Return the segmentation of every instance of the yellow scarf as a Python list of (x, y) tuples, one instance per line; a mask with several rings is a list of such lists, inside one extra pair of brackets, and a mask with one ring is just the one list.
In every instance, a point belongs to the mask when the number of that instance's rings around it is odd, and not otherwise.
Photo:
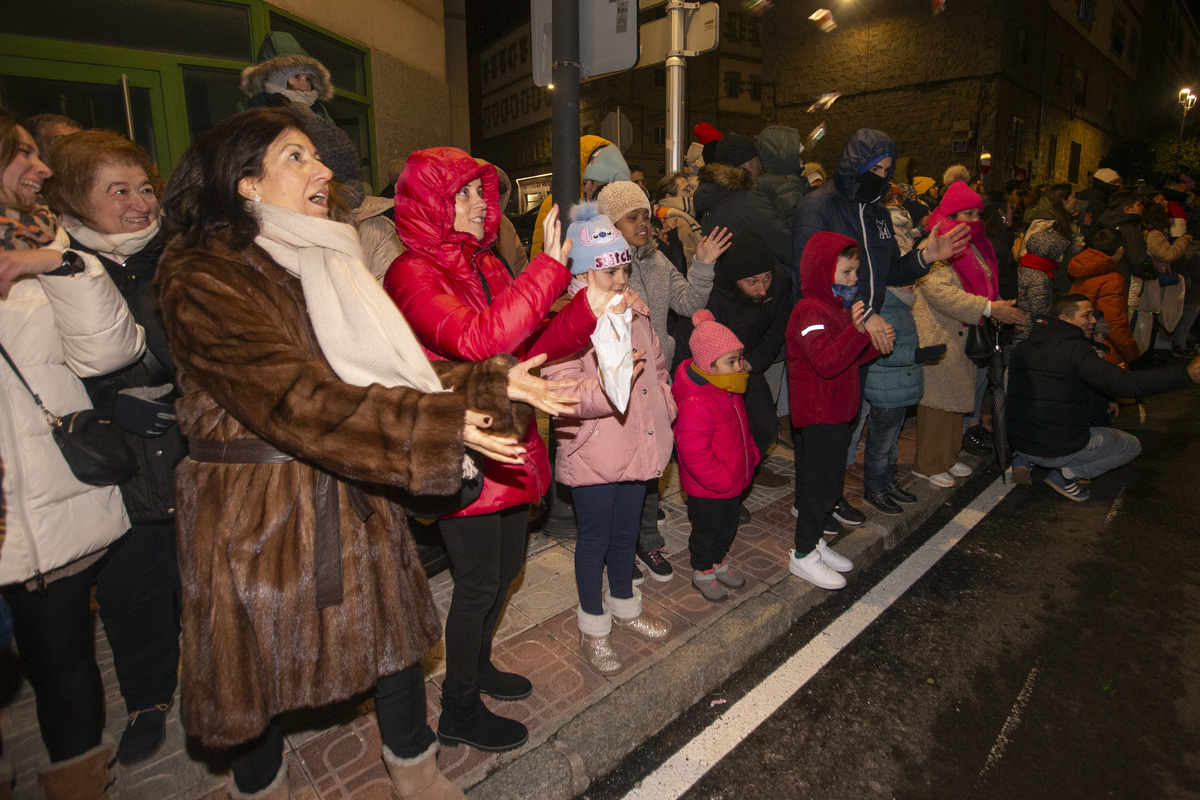
[(709, 373), (701, 370), (693, 363), (690, 368), (699, 376), (716, 387), (735, 394), (745, 394), (748, 378), (748, 372), (744, 372), (717, 374)]

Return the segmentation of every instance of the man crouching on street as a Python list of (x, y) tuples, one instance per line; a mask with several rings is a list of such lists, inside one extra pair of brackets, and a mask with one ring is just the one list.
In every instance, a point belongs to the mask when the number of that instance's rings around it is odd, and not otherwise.
[(1176, 365), (1132, 373), (1101, 358), (1105, 346), (1092, 340), (1096, 319), (1092, 303), (1082, 294), (1072, 293), (1061, 296), (1054, 304), (1051, 318), (1037, 318), (1030, 335), (1013, 350), (1008, 385), (1008, 428), (1013, 448), (1012, 476), (1015, 483), (1028, 483), (1031, 463), (1051, 470), (1044, 483), (1072, 501), (1082, 502), (1091, 495), (1078, 481), (1091, 479), (1135, 459), (1142, 447), (1134, 435), (1114, 428), (1092, 425), (1098, 412), (1112, 397), (1138, 397), (1170, 391), (1200, 382), (1200, 358), (1193, 359), (1186, 368)]

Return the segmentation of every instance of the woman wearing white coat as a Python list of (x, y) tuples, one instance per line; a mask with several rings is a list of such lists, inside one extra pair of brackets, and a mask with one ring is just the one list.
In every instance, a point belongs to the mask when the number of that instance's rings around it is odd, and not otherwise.
[[(129, 523), (117, 486), (91, 487), (76, 480), (53, 439), (47, 421), (12, 369), (0, 360), (0, 450), (4, 459), (3, 491), (7, 532), (0, 550), (0, 587), (13, 612), (16, 640), (26, 674), (34, 688), (40, 729), (52, 763), (40, 775), (46, 800), (67, 797), (105, 798), (110, 747), (101, 741), (104, 724), (104, 688), (95, 659), (90, 604), (91, 568), (109, 545), (127, 531)], [(0, 110), (0, 330), (0, 343), (48, 410), (56, 416), (91, 407), (80, 378), (107, 374), (136, 360), (144, 352), (144, 332), (134, 322), (119, 291), (96, 258), (73, 253), (53, 214), (38, 202), (38, 193), (51, 172), (39, 158), (35, 142), (14, 116)]]

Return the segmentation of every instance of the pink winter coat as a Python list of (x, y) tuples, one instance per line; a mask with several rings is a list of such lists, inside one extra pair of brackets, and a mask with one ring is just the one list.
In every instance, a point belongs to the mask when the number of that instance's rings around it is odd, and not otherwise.
[(750, 432), (743, 396), (718, 388), (688, 371), (694, 360), (689, 359), (682, 362), (676, 372), (672, 391), (678, 407), (675, 435), (682, 489), (690, 496), (719, 499), (736, 497), (749, 485), (761, 456)]
[(648, 353), (644, 370), (634, 382), (625, 415), (618, 414), (600, 386), (595, 348), (589, 348), (576, 356), (543, 366), (540, 373), (548, 380), (583, 379), (577, 391), (581, 401), (574, 414), (560, 416), (554, 420), (557, 448), (556, 459), (557, 479), (567, 486), (584, 486), (630, 481), (644, 481), (661, 476), (671, 454), (673, 443), (671, 425), (677, 412), (668, 382), (668, 368), (649, 318), (635, 309), (633, 313), (633, 348)]

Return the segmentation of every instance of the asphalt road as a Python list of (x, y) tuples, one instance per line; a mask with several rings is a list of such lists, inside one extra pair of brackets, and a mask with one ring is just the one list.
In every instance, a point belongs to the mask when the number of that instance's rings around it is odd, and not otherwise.
[[(691, 798), (1200, 798), (1200, 387), (1123, 408), (1118, 425), (1139, 435), (1145, 449), (1137, 462), (1093, 481), (1091, 499), (1078, 505), (1042, 486), (1016, 487), (949, 553), (682, 797)], [(792, 631), (580, 796), (592, 800), (620, 798), (827, 626), (999, 476), (995, 468), (978, 476), (897, 551), (853, 577), (849, 587), (800, 621)]]

